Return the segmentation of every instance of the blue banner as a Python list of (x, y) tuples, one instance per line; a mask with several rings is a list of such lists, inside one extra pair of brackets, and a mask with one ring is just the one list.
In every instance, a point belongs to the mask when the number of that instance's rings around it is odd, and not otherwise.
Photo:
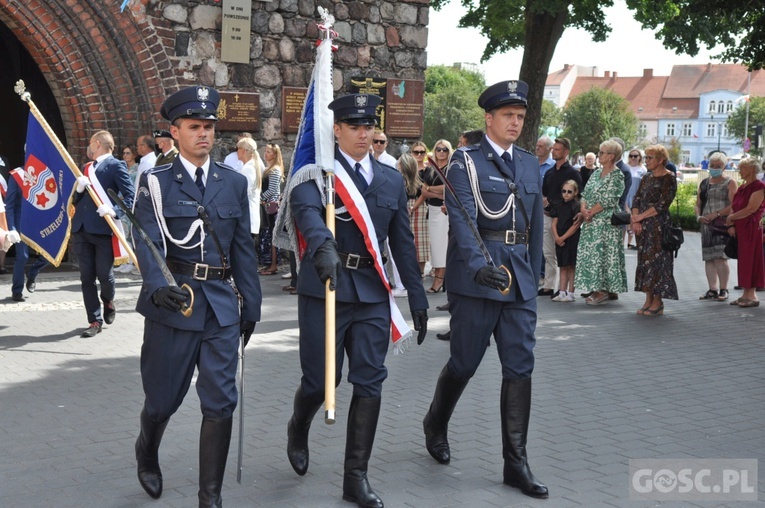
[(76, 180), (73, 173), (66, 163), (49, 136), (31, 112), (29, 116), (26, 141), (26, 158), (23, 170), (16, 170), (12, 176), (19, 183), (22, 193), (21, 235), (25, 242), (39, 251), (54, 265), (58, 266), (63, 258), (67, 245), (71, 228), (68, 210)]

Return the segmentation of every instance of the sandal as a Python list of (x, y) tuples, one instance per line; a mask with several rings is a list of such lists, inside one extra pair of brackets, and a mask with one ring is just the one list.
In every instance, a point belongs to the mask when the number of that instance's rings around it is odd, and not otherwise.
[(717, 300), (719, 295), (717, 290), (713, 290), (709, 289), (705, 294), (700, 297), (699, 296), (699, 300)]
[(664, 311), (664, 307), (663, 303), (656, 309), (648, 309), (642, 314), (645, 316), (652, 316), (663, 315)]
[(637, 315), (644, 315), (645, 313), (649, 308), (650, 307), (642, 307), (637, 311)]
[[(438, 288), (432, 287), (427, 290), (428, 293), (436, 293), (440, 292), (445, 291), (445, 288), (443, 282), (442, 282), (440, 286)], [(443, 281), (443, 277), (435, 276), (434, 275), (434, 279), (439, 279)]]
[(728, 303), (731, 305), (738, 305), (739, 301), (743, 299), (742, 298), (738, 298)]
[(609, 298), (608, 293), (604, 292), (605, 293), (595, 292), (591, 296), (587, 298), (585, 302), (586, 304), (596, 306), (605, 304)]
[(278, 273), (278, 269), (268, 270), (270, 269), (263, 269), (258, 272), (259, 275), (269, 276), (267, 275), (274, 275)]
[(743, 298), (743, 297), (739, 299), (737, 304), (739, 307), (748, 308), (758, 307), (760, 303), (759, 300), (753, 300), (745, 298)]
[(728, 299), (728, 290), (726, 289), (720, 289), (718, 295), (716, 299), (719, 301), (724, 301)]

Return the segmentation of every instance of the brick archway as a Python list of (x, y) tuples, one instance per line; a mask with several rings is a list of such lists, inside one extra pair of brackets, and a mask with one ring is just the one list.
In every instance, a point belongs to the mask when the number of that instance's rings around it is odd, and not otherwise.
[(76, 160), (83, 160), (89, 137), (95, 130), (106, 129), (113, 134), (118, 145), (135, 142), (138, 135), (150, 132), (158, 118), (157, 113), (167, 90), (176, 90), (177, 82), (167, 52), (174, 44), (173, 32), (155, 18), (148, 19), (143, 2), (132, 2), (131, 9), (120, 14), (118, 1), (92, 0), (0, 0), (0, 20), (9, 28), (35, 61), (55, 96), (64, 123), (70, 151)]

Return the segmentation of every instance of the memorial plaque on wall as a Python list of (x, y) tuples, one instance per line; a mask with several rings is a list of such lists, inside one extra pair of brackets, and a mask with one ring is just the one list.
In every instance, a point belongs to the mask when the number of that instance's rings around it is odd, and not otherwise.
[(240, 63), (249, 63), (250, 49), (251, 20), (252, 6), (252, 0), (223, 0), (222, 7), (222, 27), (221, 50), (221, 61), (225, 62)]
[(377, 128), (384, 131), (386, 128), (386, 86), (387, 80), (384, 78), (362, 77), (352, 77), (350, 85), (350, 93), (361, 93), (381, 96), (382, 100), (381, 104), (376, 108)]
[(282, 132), (287, 133), (297, 133), (300, 125), (302, 111), (308, 90), (307, 88), (291, 87), (282, 87)]
[(424, 81), (418, 80), (409, 80), (387, 79), (386, 112), (387, 119), (385, 130), (388, 137), (420, 139), (423, 134), (424, 110), (423, 104), (424, 100)]
[(260, 118), (260, 113), (259, 94), (254, 93), (232, 92), (227, 92), (221, 91), (218, 112), (218, 116), (219, 120), (216, 124), (216, 131), (237, 131), (256, 132), (259, 130)]

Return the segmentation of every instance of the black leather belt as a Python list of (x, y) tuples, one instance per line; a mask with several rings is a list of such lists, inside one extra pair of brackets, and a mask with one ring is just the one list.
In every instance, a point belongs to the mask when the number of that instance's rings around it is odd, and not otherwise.
[(168, 269), (173, 273), (188, 276), (196, 280), (221, 280), (228, 279), (231, 275), (231, 268), (213, 267), (206, 264), (198, 263), (189, 264), (168, 260), (167, 263)]
[(500, 231), (480, 229), (479, 232), (480, 236), (485, 240), (496, 241), (501, 241), (507, 245), (526, 244), (528, 243), (528, 234), (509, 230), (504, 230)]
[(355, 270), (361, 268), (370, 268), (374, 267), (374, 259), (370, 257), (361, 256), (356, 254), (338, 253), (340, 258), (343, 266), (346, 268)]

